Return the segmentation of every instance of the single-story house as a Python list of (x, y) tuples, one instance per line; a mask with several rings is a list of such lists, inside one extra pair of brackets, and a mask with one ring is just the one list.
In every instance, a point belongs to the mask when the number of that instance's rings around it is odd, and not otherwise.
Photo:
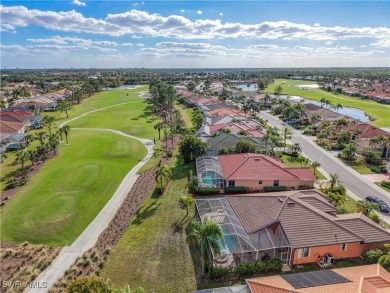
[(18, 150), (24, 147), (24, 146), (26, 142), (25, 137), (26, 139), (27, 134), (23, 133), (13, 133), (9, 135), (8, 135), (5, 140), (6, 146), (6, 150), (9, 151)]
[(226, 187), (245, 187), (251, 190), (257, 191), (261, 191), (266, 187), (280, 187), (284, 186), (288, 189), (296, 190), (303, 186), (313, 188), (316, 179), (310, 167), (288, 167), (283, 165), (277, 158), (260, 154), (246, 153), (233, 154), (221, 155), (214, 157), (201, 157), (196, 160), (196, 166), (199, 185), (205, 187), (218, 187), (222, 189)]
[(216, 133), (220, 133), (222, 129), (229, 129), (231, 133), (235, 134), (239, 134), (240, 132), (245, 131), (246, 132), (248, 136), (255, 137), (262, 137), (267, 133), (264, 131), (262, 131), (262, 128), (259, 123), (258, 125), (251, 123), (246, 124), (245, 122), (240, 122), (238, 123), (234, 122), (231, 122), (227, 123), (223, 123), (215, 124), (210, 126), (210, 134)]
[[(388, 137), (390, 136), (390, 133), (387, 132), (379, 128), (366, 123), (358, 123), (356, 124), (352, 124), (341, 128), (340, 131), (350, 131), (352, 135), (352, 139), (355, 140), (357, 146), (364, 148), (370, 147), (370, 139), (381, 135)], [(355, 133), (359, 130), (359, 128), (362, 133), (359, 135), (355, 135)]]
[(258, 137), (253, 137), (234, 134), (227, 134), (223, 133), (217, 136), (209, 138), (207, 142), (208, 142), (209, 146), (207, 149), (208, 156), (214, 156), (218, 155), (218, 151), (225, 148), (229, 149), (234, 147), (239, 140), (243, 140), (247, 141), (256, 145), (259, 151), (263, 151), (266, 152), (270, 151), (270, 147), (264, 142), (262, 138)]
[(386, 243), (390, 243), (390, 232), (360, 213), (340, 215), (327, 197), (318, 190), (302, 190), (271, 193), (241, 194), (216, 198), (204, 197), (196, 199), (196, 213), (202, 222), (207, 218), (212, 220), (221, 226), (223, 234), (220, 244), (222, 253), (220, 257), (211, 256), (214, 265), (227, 266), (249, 261), (260, 261), (265, 258), (280, 258), (286, 265), (298, 265), (318, 262), (327, 254), (332, 254), (335, 260), (346, 258), (360, 257), (364, 251), (382, 247)]
[(28, 127), (31, 129), (37, 129), (42, 128), (44, 120), (42, 116), (36, 115), (34, 115), (30, 117), (28, 121)]
[(355, 293), (379, 293), (390, 292), (390, 273), (378, 264), (373, 264), (369, 265), (359, 266), (312, 272), (307, 272), (283, 275), (277, 275), (246, 280), (248, 292), (257, 293), (328, 293), (335, 292), (344, 293), (348, 292)]

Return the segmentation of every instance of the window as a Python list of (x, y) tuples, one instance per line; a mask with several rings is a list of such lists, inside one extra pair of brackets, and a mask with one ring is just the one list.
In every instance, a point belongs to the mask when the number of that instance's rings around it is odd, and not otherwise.
[(279, 180), (274, 180), (274, 182), (273, 186), (279, 186)]
[(310, 248), (303, 248), (299, 250), (299, 258), (304, 258), (309, 257), (310, 253)]
[(235, 187), (235, 181), (233, 180), (229, 180), (228, 182), (228, 186), (231, 187)]
[(261, 181), (260, 179), (258, 184), (262, 185), (261, 184), (263, 183), (262, 180)]
[(347, 251), (347, 244), (345, 243), (344, 242), (341, 246), (341, 251)]

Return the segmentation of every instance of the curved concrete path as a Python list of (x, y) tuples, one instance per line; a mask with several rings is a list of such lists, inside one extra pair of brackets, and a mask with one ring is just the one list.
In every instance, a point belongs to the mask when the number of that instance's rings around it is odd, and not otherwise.
[[(100, 234), (106, 229), (125, 199), (138, 177), (137, 172), (153, 155), (153, 142), (150, 140), (136, 137), (117, 130), (98, 128), (72, 128), (73, 130), (96, 131), (112, 132), (125, 137), (136, 139), (144, 144), (148, 152), (145, 158), (130, 170), (121, 183), (111, 198), (100, 212), (79, 237), (75, 240), (71, 246), (63, 248), (60, 253), (56, 258), (31, 284), (42, 287), (44, 283), (46, 288), (35, 288), (28, 289), (24, 292), (35, 293), (48, 292), (58, 279), (62, 277), (67, 269), (74, 263), (77, 257), (81, 256), (88, 250), (94, 246)], [(91, 111), (62, 123), (60, 127), (71, 121), (78, 119), (90, 113), (128, 103), (122, 103)]]

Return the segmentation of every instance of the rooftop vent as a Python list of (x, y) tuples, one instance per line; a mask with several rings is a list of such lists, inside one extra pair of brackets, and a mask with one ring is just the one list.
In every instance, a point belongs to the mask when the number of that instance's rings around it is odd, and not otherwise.
[(287, 206), (293, 207), (294, 205), (295, 207), (295, 202), (291, 201), (289, 201), (288, 203), (287, 201)]

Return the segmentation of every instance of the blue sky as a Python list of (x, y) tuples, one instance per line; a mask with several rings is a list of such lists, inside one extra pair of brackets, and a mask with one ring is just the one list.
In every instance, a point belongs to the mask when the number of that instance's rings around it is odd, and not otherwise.
[(132, 68), (136, 67), (157, 68), (209, 67), (215, 68), (230, 67), (317, 67), (390, 66), (390, 1), (384, 1), (112, 1), (57, 0), (53, 1), (3, 1), (0, 9), (1, 23), (1, 68)]

